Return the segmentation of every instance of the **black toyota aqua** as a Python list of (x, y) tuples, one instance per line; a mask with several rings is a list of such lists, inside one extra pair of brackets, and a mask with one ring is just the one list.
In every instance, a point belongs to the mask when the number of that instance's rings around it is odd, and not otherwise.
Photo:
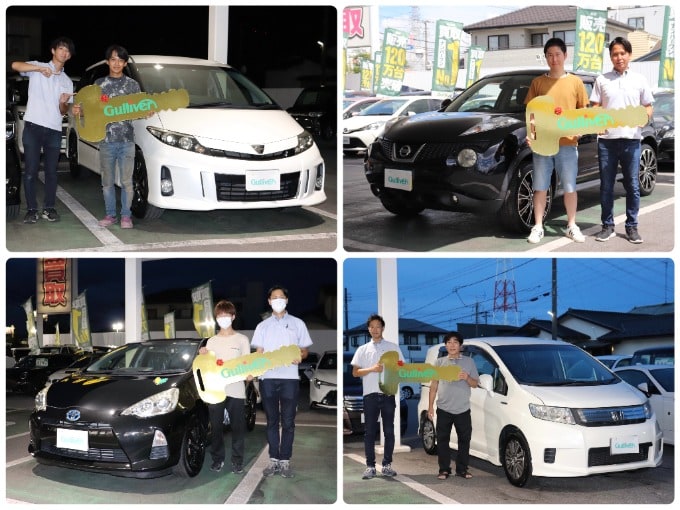
[(30, 418), (30, 437), (29, 452), (41, 463), (124, 476), (150, 478), (172, 473), (184, 477), (195, 477), (202, 468), (209, 431), (207, 407), (200, 397), (195, 384), (191, 367), (202, 341), (198, 339), (175, 339), (127, 344), (105, 355), (81, 373), (71, 375), (42, 390), (36, 397), (36, 407)]
[[(474, 83), (451, 102), (444, 111), (425, 113), (397, 119), (387, 123), (383, 132), (368, 149), (364, 165), (365, 174), (373, 194), (379, 198), (384, 208), (394, 214), (405, 217), (414, 216), (427, 209), (484, 214), (498, 214), (501, 225), (509, 231), (528, 232), (533, 224), (532, 179), (532, 153), (526, 142), (525, 100), (531, 82), (536, 76), (545, 73), (545, 69), (511, 71), (486, 76)], [(640, 194), (645, 197), (653, 191), (657, 175), (656, 144), (653, 129), (648, 124), (643, 130), (640, 170)], [(579, 140), (579, 168), (577, 183), (598, 179), (597, 135), (584, 135)], [(576, 71), (584, 84), (589, 95), (592, 90), (596, 75)], [(560, 185), (553, 174), (545, 215), (549, 213), (553, 198)]]

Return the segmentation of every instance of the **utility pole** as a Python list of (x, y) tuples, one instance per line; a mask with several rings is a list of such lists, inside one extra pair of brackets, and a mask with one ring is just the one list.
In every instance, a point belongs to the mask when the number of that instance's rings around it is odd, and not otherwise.
[(552, 262), (552, 322), (551, 327), (552, 335), (552, 339), (555, 340), (558, 338), (557, 325), (558, 327), (557, 320), (557, 259), (553, 257)]

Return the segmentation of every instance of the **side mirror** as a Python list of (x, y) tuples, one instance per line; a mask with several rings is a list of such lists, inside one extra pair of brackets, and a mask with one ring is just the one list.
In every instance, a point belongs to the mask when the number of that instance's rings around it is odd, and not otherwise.
[(638, 390), (639, 389), (649, 398), (651, 395), (647, 382), (643, 382), (637, 385)]
[(493, 394), (493, 380), (491, 375), (487, 374), (481, 374), (479, 380), (479, 387), (480, 387), (485, 390), (490, 394)]

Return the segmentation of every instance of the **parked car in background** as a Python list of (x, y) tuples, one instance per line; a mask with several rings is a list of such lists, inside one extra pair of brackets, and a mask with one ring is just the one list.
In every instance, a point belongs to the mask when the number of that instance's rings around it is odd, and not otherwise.
[(325, 351), (319, 360), (314, 371), (310, 384), (310, 391), (309, 396), (311, 408), (337, 409), (337, 393), (338, 367), (337, 351)]
[[(478, 387), (471, 390), (470, 404), (472, 423), (471, 455), (503, 468), (509, 483), (519, 487), (525, 486), (532, 476), (557, 477), (573, 477), (654, 467), (661, 464), (663, 455), (662, 435), (654, 411), (644, 395), (627, 384), (582, 349), (564, 341), (533, 338), (490, 337), (464, 340), (463, 354), (473, 360), (480, 376)], [(433, 455), (437, 450), (435, 429), (437, 423), (428, 417), (429, 383), (422, 385), (418, 409), (419, 431), (425, 451)], [(425, 362), (433, 364), (440, 355), (445, 356), (444, 343), (428, 349)], [(453, 430), (450, 447), (456, 449), (458, 438)]]
[(319, 136), (323, 139), (328, 140), (333, 140), (337, 132), (337, 93), (335, 87), (317, 86), (319, 87), (308, 87), (303, 89), (292, 106), (287, 109), (288, 113), (305, 129), (314, 135)]
[(11, 111), (7, 108), (6, 113), (6, 214), (6, 218), (14, 218), (19, 214), (21, 206), (21, 184), (22, 178), (20, 158), (17, 143), (17, 134), (16, 121)]
[(105, 353), (95, 352), (86, 352), (75, 360), (75, 361), (66, 367), (49, 374), (46, 384), (48, 385), (60, 380), (69, 375), (77, 373), (88, 366), (101, 357)]
[(640, 349), (634, 352), (631, 361), (631, 365), (642, 364), (674, 365), (674, 346), (670, 345), (664, 346), (651, 347)]
[(148, 478), (174, 473), (183, 477), (195, 477), (202, 469), (209, 433), (207, 406), (199, 397), (191, 367), (202, 341), (198, 339), (166, 339), (128, 344), (105, 355), (80, 373), (51, 384), (36, 396), (36, 407), (30, 417), (30, 435), (29, 452), (39, 463), (124, 476)]
[[(24, 118), (26, 111), (28, 96), (28, 78), (20, 75), (13, 75), (8, 78), (9, 96), (12, 106), (12, 112), (17, 123), (17, 145), (22, 158), (24, 151), (22, 136), (24, 127)], [(67, 114), (62, 117), (62, 130), (61, 153), (66, 155), (66, 137), (69, 120), (69, 115)], [(74, 83), (74, 91), (77, 90), (78, 82), (78, 78), (70, 77)]]
[(307, 357), (300, 362), (298, 366), (298, 370), (301, 383), (309, 383), (313, 374), (315, 368), (319, 360), (319, 354), (312, 352), (308, 352)]
[[(545, 69), (504, 72), (485, 76), (453, 99), (445, 111), (398, 118), (388, 123), (382, 133), (368, 148), (364, 169), (371, 190), (386, 210), (398, 216), (412, 217), (427, 209), (482, 214), (496, 214), (501, 225), (509, 231), (527, 233), (534, 224), (532, 179), (533, 171), (532, 151), (526, 142), (525, 99), (531, 82), (536, 76), (545, 73)], [(643, 130), (640, 170), (640, 195), (650, 195), (655, 187), (657, 172), (657, 144), (653, 127), (648, 124)], [(578, 183), (599, 179), (597, 152), (597, 134), (580, 136)], [(549, 214), (552, 202), (560, 187), (553, 173), (545, 214)], [(590, 93), (597, 75), (576, 72)]]
[(611, 370), (620, 367), (627, 366), (631, 365), (632, 355), (602, 355), (600, 356), (595, 356), (596, 359), (601, 362)]
[(377, 97), (368, 97), (354, 96), (356, 97), (344, 98), (343, 101), (343, 107), (342, 116), (343, 120), (359, 114), (362, 111), (369, 106), (379, 101), (381, 99)]
[(25, 356), (31, 353), (31, 348), (27, 347), (14, 347), (9, 349), (13, 358), (17, 361), (18, 361)]
[(627, 367), (623, 367), (613, 370), (616, 374), (628, 383), (641, 391), (646, 395), (650, 402), (663, 433), (664, 443), (674, 445), (674, 366), (656, 365), (634, 365)]
[(655, 130), (658, 147), (658, 158), (659, 162), (663, 162), (674, 163), (674, 119), (675, 111), (673, 90), (664, 90), (654, 93), (653, 118), (653, 125)]
[[(160, 93), (173, 89), (188, 90), (190, 103), (187, 108), (160, 111), (147, 118), (133, 121), (136, 146), (133, 179), (134, 195), (131, 208), (134, 216), (148, 219), (159, 218), (165, 209), (200, 211), (228, 209), (255, 209), (312, 206), (325, 201), (325, 164), (311, 134), (302, 127), (264, 92), (236, 70), (225, 64), (204, 60), (172, 56), (131, 56), (124, 72), (139, 82), (143, 92)], [(98, 144), (81, 140), (73, 123), (68, 130), (67, 151), (72, 176), (78, 176), (82, 167), (100, 173)], [(109, 73), (107, 62), (101, 61), (87, 68), (79, 85), (84, 88)]]
[(12, 368), (6, 369), (6, 385), (7, 391), (21, 392), (27, 394), (34, 395), (45, 386), (51, 373), (68, 366), (77, 359), (79, 355), (67, 353), (42, 353), (38, 354), (30, 354), (21, 358)]
[[(363, 411), (363, 389), (361, 379), (352, 375), (352, 367), (350, 363), (353, 357), (353, 353), (343, 353), (343, 435), (361, 434), (365, 434), (365, 419)], [(399, 403), (400, 415), (400, 431), (402, 436), (406, 434), (408, 423), (408, 407), (406, 402), (402, 395)]]
[(396, 97), (384, 98), (364, 109), (356, 115), (343, 120), (343, 151), (346, 153), (365, 152), (370, 145), (382, 131), (388, 121), (402, 117), (406, 117), (425, 112), (436, 110), (441, 106), (441, 99), (428, 96), (400, 96)]

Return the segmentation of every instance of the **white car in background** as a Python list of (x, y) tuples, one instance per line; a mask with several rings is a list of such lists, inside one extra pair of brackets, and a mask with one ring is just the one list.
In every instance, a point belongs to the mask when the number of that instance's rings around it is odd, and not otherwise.
[(344, 153), (364, 152), (382, 131), (388, 121), (403, 116), (408, 116), (438, 110), (442, 102), (442, 98), (427, 96), (398, 96), (382, 99), (362, 110), (358, 114), (342, 120), (343, 136), (343, 149)]
[[(134, 194), (131, 212), (137, 217), (151, 219), (160, 217), (165, 209), (204, 211), (224, 209), (255, 209), (312, 206), (325, 202), (325, 164), (311, 134), (303, 129), (291, 116), (264, 92), (235, 69), (221, 63), (185, 57), (147, 55), (130, 57), (124, 72), (139, 82), (143, 92), (160, 93), (173, 89), (186, 89), (191, 102), (187, 108), (160, 111), (147, 118), (134, 121), (136, 149), (133, 182)], [(77, 177), (82, 166), (99, 174), (99, 145), (79, 139), (73, 117), (67, 140), (67, 153), (72, 176)], [(107, 62), (101, 61), (87, 68), (80, 82), (82, 88), (109, 74)], [(85, 110), (83, 120), (88, 118)]]
[(664, 365), (634, 365), (615, 369), (615, 373), (629, 384), (643, 392), (648, 398), (650, 402), (663, 433), (664, 443), (674, 445), (674, 366)]
[[(579, 347), (562, 341), (534, 338), (490, 337), (464, 340), (463, 355), (472, 358), (480, 375), (478, 387), (471, 390), (470, 404), (472, 424), (471, 455), (502, 467), (510, 484), (523, 487), (532, 476), (557, 477), (573, 477), (654, 467), (661, 464), (663, 455), (662, 433), (652, 407), (642, 393), (623, 381)], [(436, 422), (428, 418), (429, 383), (422, 385), (418, 408), (419, 432), (426, 452), (433, 455), (437, 450), (435, 430)], [(425, 362), (433, 364), (442, 352), (443, 343), (428, 349)], [(454, 428), (449, 446), (456, 450), (458, 441)]]
[(338, 364), (337, 351), (325, 351), (319, 360), (314, 370), (310, 383), (310, 408), (337, 409), (337, 394)]

